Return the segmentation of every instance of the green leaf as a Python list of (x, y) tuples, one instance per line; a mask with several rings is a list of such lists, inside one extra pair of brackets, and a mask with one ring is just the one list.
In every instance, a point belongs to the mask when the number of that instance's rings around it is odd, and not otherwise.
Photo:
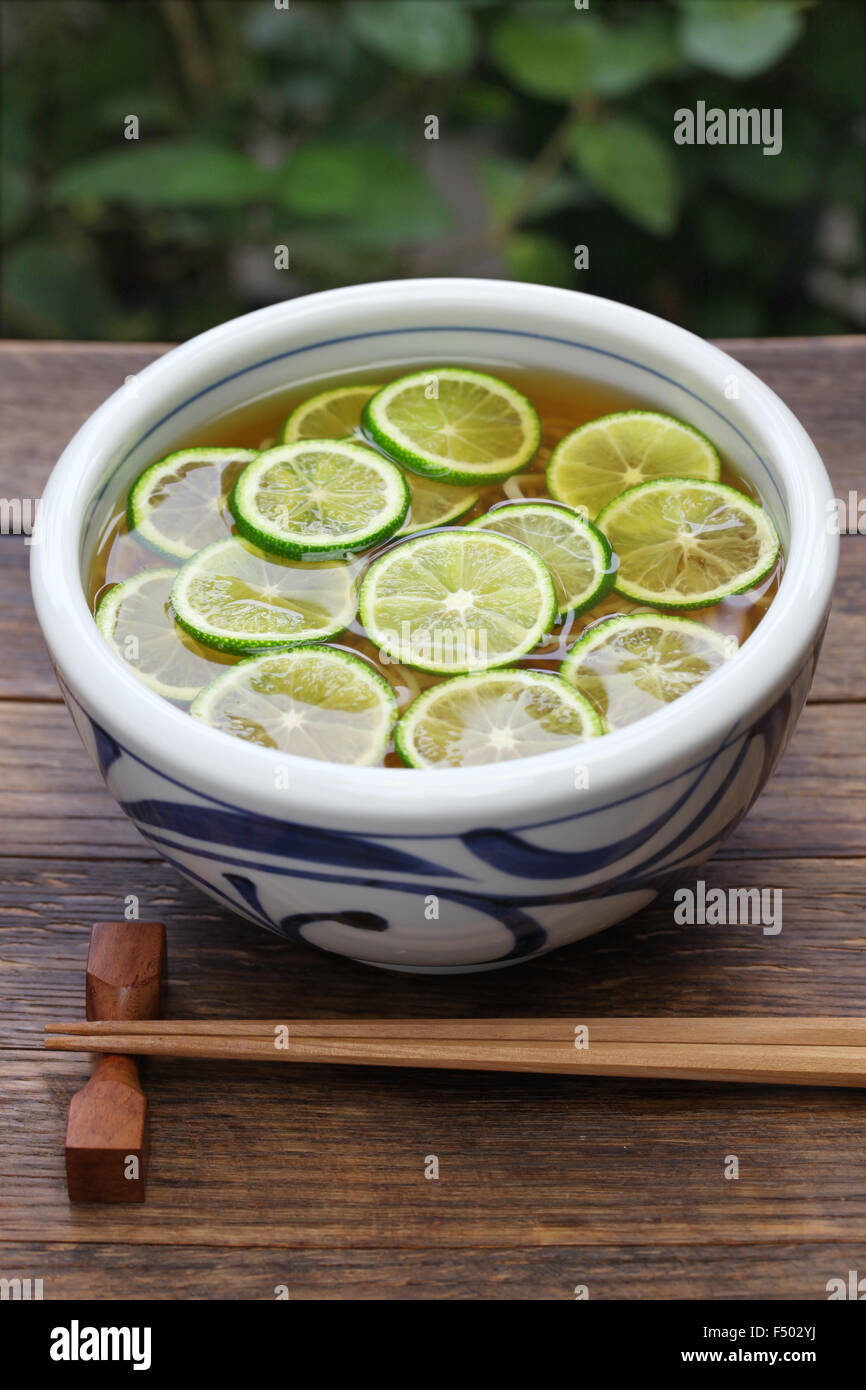
[(370, 142), (333, 141), (311, 144), (299, 150), (279, 174), (281, 200), (289, 211), (305, 218), (344, 218), (343, 237), (356, 245), (393, 245), (445, 232), (451, 224), (450, 210), (417, 165), (391, 146)]
[(591, 90), (599, 96), (621, 96), (636, 90), (655, 78), (673, 71), (683, 64), (676, 44), (673, 29), (666, 16), (652, 16), (645, 20), (630, 19), (627, 28), (600, 23), (589, 32), (592, 57)]
[(517, 87), (535, 96), (553, 100), (568, 100), (588, 92), (616, 97), (637, 89), (651, 79), (674, 69), (682, 63), (669, 21), (663, 16), (632, 20), (627, 27), (603, 23), (586, 13), (566, 19), (532, 17), (527, 11), (508, 16), (493, 33), (493, 54), (499, 66)]
[(799, 40), (804, 24), (798, 0), (678, 0), (681, 13), (678, 25), (678, 41), (685, 56), (704, 67), (731, 78), (751, 77), (773, 66)]
[(669, 235), (677, 222), (681, 196), (679, 175), (668, 144), (659, 138), (652, 129), (635, 119), (624, 117), (576, 124), (571, 134), (570, 155), (576, 167), (608, 202), (636, 223), (657, 235)]
[(454, 74), (465, 71), (474, 61), (477, 49), (477, 37), (473, 21), (464, 8), (447, 0), (364, 0), (346, 6), (345, 14), (352, 31), (365, 48), (403, 70), (427, 75)]
[[(480, 166), (481, 182), (488, 206), (495, 219), (500, 219), (508, 215), (514, 206), (526, 178), (529, 165), (520, 161), (500, 156), (488, 156), (482, 160)], [(551, 175), (536, 191), (530, 203), (520, 214), (521, 220), (543, 217), (575, 202), (580, 194), (575, 178), (563, 173)]]
[(5, 261), (3, 280), (5, 314), (20, 331), (37, 336), (64, 338), (92, 338), (101, 336), (113, 310), (113, 304), (99, 266), (87, 252), (65, 248), (54, 241), (28, 241), (11, 253)]
[(283, 202), (290, 211), (309, 217), (350, 214), (363, 205), (365, 188), (373, 163), (370, 146), (337, 142), (327, 143), (323, 142), (302, 147), (284, 168), (281, 178)]
[(534, 19), (522, 12), (506, 16), (492, 35), (492, 51), (496, 63), (515, 86), (531, 95), (551, 100), (568, 100), (591, 89), (593, 46), (592, 38), (596, 25), (592, 17), (576, 15), (566, 22)]
[(272, 172), (264, 169), (246, 156), (226, 147), (189, 140), (140, 145), (136, 142), (125, 142), (121, 149), (73, 164), (54, 181), (52, 193), (60, 201), (118, 201), (140, 206), (229, 206), (267, 195), (271, 187)]
[(570, 245), (539, 233), (522, 232), (513, 234), (506, 239), (503, 248), (503, 256), (509, 277), (514, 280), (568, 287), (574, 284), (573, 252)]

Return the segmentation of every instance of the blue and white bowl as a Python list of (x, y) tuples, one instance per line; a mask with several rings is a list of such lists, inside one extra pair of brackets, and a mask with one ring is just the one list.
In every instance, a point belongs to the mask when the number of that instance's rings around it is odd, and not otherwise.
[[(166, 354), (111, 397), (85, 424), (61, 456), (44, 494), (31, 572), (37, 610), (72, 717), (114, 797), (150, 843), (178, 870), (234, 911), (275, 932), (372, 965), (427, 972), (479, 970), (528, 959), (605, 928), (650, 902), (664, 882), (683, 881), (723, 843), (755, 800), (787, 744), (809, 688), (833, 588), (839, 542), (826, 523), (832, 492), (818, 453), (792, 413), (762, 382), (722, 352), (667, 322), (614, 302), (552, 288), (484, 280), (428, 279), (351, 287), (289, 301), (225, 324)], [(384, 366), (439, 361), (477, 362), (554, 370), (616, 386), (704, 429), (757, 489), (782, 535), (787, 564), (778, 595), (739, 653), (689, 695), (639, 723), (579, 748), (472, 770), (404, 771), (347, 767), (274, 754), (207, 728), (144, 687), (104, 643), (90, 615), (82, 582), (107, 508), (144, 466), (223, 412), (293, 383), (363, 368), (373, 380)]]

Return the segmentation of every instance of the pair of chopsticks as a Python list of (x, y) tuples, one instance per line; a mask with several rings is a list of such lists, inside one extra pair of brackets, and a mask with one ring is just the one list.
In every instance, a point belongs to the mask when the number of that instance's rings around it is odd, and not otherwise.
[(296, 1062), (514, 1072), (853, 1087), (866, 1086), (866, 1019), (821, 1017), (799, 1018), (708, 1017), (704, 1018), (575, 1018), (379, 1020), (374, 1019), (81, 1022), (47, 1025), (45, 1045), (48, 1049), (232, 1060)]

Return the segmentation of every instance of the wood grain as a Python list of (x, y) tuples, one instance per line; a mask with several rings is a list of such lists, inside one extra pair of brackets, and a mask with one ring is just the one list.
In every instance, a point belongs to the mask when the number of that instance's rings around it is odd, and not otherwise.
[[(382, 1249), (583, 1245), (603, 1247), (866, 1240), (866, 1183), (862, 1163), (862, 1097), (854, 1092), (722, 1086), (584, 1078), (447, 1075), (324, 1067), (309, 1079), (263, 1063), (228, 1069), (218, 1063), (149, 1063), (146, 1076), (153, 1136), (148, 1204), (140, 1209), (71, 1209), (65, 1198), (62, 1149), (56, 1135), (78, 1069), (48, 1055), (38, 1064), (12, 1057), (5, 1064), (6, 1085), (25, 1104), (26, 1127), (4, 1116), (4, 1240), (24, 1240), (315, 1248), (361, 1245)], [(739, 1160), (738, 1180), (724, 1178), (730, 1155)], [(438, 1179), (425, 1178), (432, 1156), (438, 1161)]]
[(233, 1300), (267, 1301), (288, 1295), (292, 1301), (467, 1300), (571, 1301), (582, 1285), (590, 1299), (767, 1300), (826, 1300), (828, 1280), (866, 1268), (866, 1243), (829, 1243), (656, 1247), (531, 1246), (483, 1249), (367, 1249), (354, 1246), (320, 1250), (153, 1244), (133, 1252), (127, 1245), (67, 1243), (7, 1245), (4, 1269), (20, 1277), (44, 1277), (44, 1299)]
[[(145, 1200), (147, 1102), (140, 1083), (138, 1064), (129, 1055), (101, 1055), (86, 1085), (71, 1098), (65, 1144), (68, 1199), (72, 1202), (141, 1202)], [(158, 922), (122, 921), (98, 921), (91, 929), (85, 976), (85, 1010), (88, 1021), (127, 1021), (156, 1019), (161, 1010), (165, 965), (165, 926)]]
[[(122, 916), (128, 895), (138, 896), (140, 916), (168, 921), (172, 969), (165, 1012), (170, 1016), (509, 1016), (535, 1014), (863, 1014), (866, 917), (866, 774), (864, 740), (866, 537), (844, 537), (837, 597), (812, 695), (787, 755), (751, 814), (702, 875), (710, 886), (783, 888), (784, 931), (772, 938), (753, 927), (676, 926), (670, 893), (605, 934), (525, 966), (491, 975), (425, 979), (366, 969), (273, 937), (231, 916), (177, 877), (119, 814), (86, 757), (62, 707), (29, 604), (24, 540), (0, 536), (0, 1013), (0, 1274), (43, 1277), (51, 1297), (270, 1298), (285, 1283), (293, 1299), (572, 1298), (575, 1284), (588, 1283), (591, 1298), (826, 1298), (826, 1280), (866, 1266), (863, 1099), (855, 1093), (583, 1078), (451, 1075), (323, 1066), (296, 1076), (290, 1069), (148, 1060), (143, 1067), (154, 1127), (149, 1201), (141, 1208), (73, 1209), (65, 1200), (62, 1139), (68, 1098), (90, 1073), (87, 1059), (42, 1051), (43, 1023), (81, 1016), (89, 924)], [(8, 344), (0, 347), (0, 496), (38, 495), (56, 456), (92, 408), (162, 350), (151, 346)], [(724, 344), (786, 400), (815, 439), (839, 495), (864, 490), (864, 339), (822, 339)], [(723, 1178), (731, 1153), (741, 1161), (738, 1181)], [(439, 1157), (439, 1180), (423, 1176), (429, 1154)]]

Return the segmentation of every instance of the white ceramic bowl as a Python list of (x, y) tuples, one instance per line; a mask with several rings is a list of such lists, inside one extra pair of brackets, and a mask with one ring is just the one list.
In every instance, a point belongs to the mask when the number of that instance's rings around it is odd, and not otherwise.
[[(649, 902), (664, 881), (683, 882), (719, 846), (752, 804), (785, 747), (810, 685), (835, 575), (838, 541), (825, 524), (831, 487), (814, 446), (791, 412), (762, 382), (722, 352), (667, 322), (620, 304), (568, 291), (487, 280), (430, 279), (355, 286), (289, 301), (223, 324), (163, 356), (96, 410), (65, 450), (44, 493), (31, 573), (37, 612), (72, 716), (112, 793), (143, 834), (178, 869), (232, 909), (277, 932), (372, 964), (425, 971), (484, 969), (532, 957), (606, 927)], [(736, 656), (691, 694), (646, 720), (577, 749), (472, 770), (408, 771), (346, 767), (273, 754), (209, 729), (146, 689), (111, 652), (93, 624), (81, 582), (108, 504), (144, 467), (218, 414), (286, 385), (363, 367), (372, 380), (383, 366), (440, 361), (552, 369), (619, 387), (705, 430), (757, 489), (780, 530), (787, 559), (780, 590), (767, 615)]]

